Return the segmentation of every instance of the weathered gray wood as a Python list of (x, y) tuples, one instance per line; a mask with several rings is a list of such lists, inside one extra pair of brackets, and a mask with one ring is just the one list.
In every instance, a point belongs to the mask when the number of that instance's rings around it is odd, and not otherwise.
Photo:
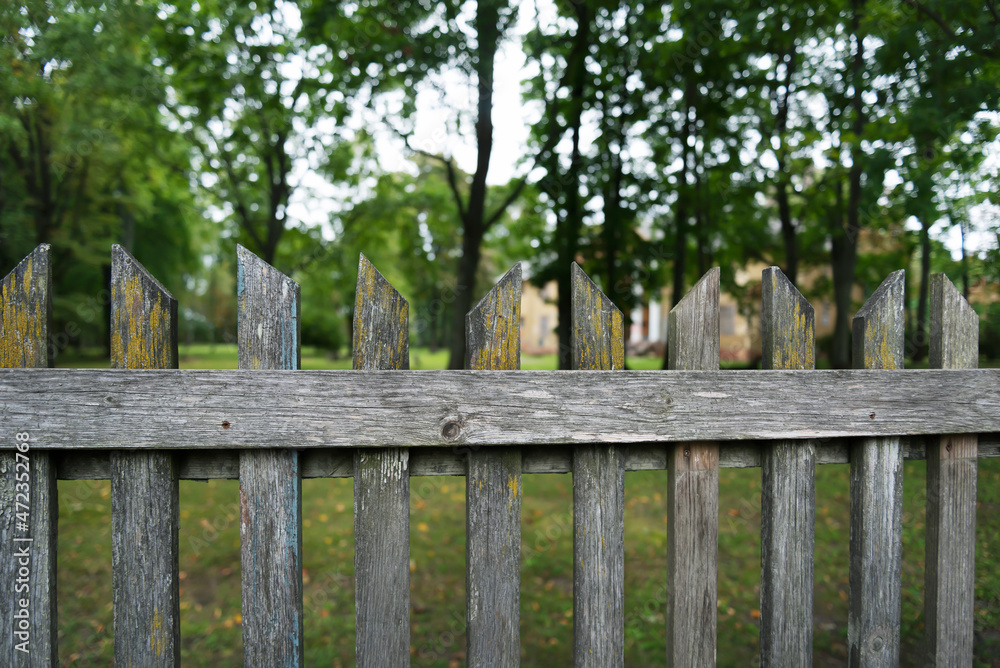
[[(409, 494), (408, 448), (362, 448), (354, 451), (355, 584), (356, 592), (356, 666), (408, 666), (410, 662), (409, 589)], [(353, 366), (355, 370), (408, 369), (408, 304), (363, 255), (360, 257), (353, 325)]]
[[(716, 613), (718, 582), (718, 511), (719, 447), (717, 442), (699, 440), (669, 446), (667, 477), (667, 598), (666, 621), (667, 666), (698, 666), (715, 664), (717, 625)], [(712, 268), (668, 314), (668, 365), (671, 370), (719, 369), (719, 268)]]
[[(762, 666), (812, 666), (813, 576), (815, 502), (815, 470), (816, 450), (813, 441), (771, 441), (763, 444), (761, 452), (762, 481), (761, 510), (761, 616), (760, 649)], [(814, 309), (777, 266), (763, 271), (762, 286), (762, 365), (764, 369), (815, 369)]]
[[(0, 454), (0, 586), (4, 593), (0, 598), (0, 621), (4, 629), (0, 643), (0, 664), (10, 666), (57, 665), (56, 559), (58, 516), (56, 473), (52, 453), (36, 450), (45, 433), (31, 429), (27, 421), (14, 420), (0, 432), (0, 443), (5, 448)], [(47, 367), (51, 362), (48, 337), (51, 314), (51, 285), (50, 246), (42, 244), (16, 266), (0, 284), (0, 368)], [(15, 452), (18, 433), (26, 434), (28, 452)]]
[[(168, 451), (113, 451), (109, 458), (112, 502), (112, 571), (115, 662), (119, 665), (180, 666), (180, 629), (178, 555), (179, 508), (177, 473), (173, 454)], [(112, 246), (111, 280), (111, 368), (116, 369), (176, 369), (178, 365), (177, 346), (177, 300), (120, 245)]]
[[(977, 481), (977, 439), (975, 435), (944, 435), (928, 446), (926, 507), (925, 612), (926, 666), (967, 666), (973, 663)], [(932, 368), (976, 368), (978, 364), (979, 317), (944, 274), (933, 274), (931, 278), (931, 327), (930, 360)]]
[[(859, 439), (851, 447), (851, 532), (849, 588), (849, 666), (896, 666), (899, 662), (900, 641), (903, 471), (901, 446), (899, 437)], [(856, 368), (879, 369), (903, 369), (904, 299), (905, 280), (903, 271), (896, 271), (887, 278), (856, 315), (853, 322), (854, 364)], [(883, 374), (890, 379), (898, 374)]]
[[(573, 560), (574, 634), (574, 665), (578, 667), (624, 666), (624, 477), (627, 446), (596, 445), (573, 448), (573, 504), (574, 540)], [(571, 359), (573, 369), (604, 370), (623, 369), (625, 365), (624, 322), (622, 313), (597, 287), (577, 264), (573, 262), (571, 287), (572, 315)]]
[[(279, 437), (270, 441), (270, 449), (243, 451), (240, 455), (242, 624), (245, 666), (303, 666), (301, 470), (298, 451), (284, 446), (299, 446), (297, 439)], [(241, 380), (255, 376), (247, 369), (273, 369), (294, 370), (299, 368), (300, 293), (298, 284), (258, 258), (242, 246), (237, 247), (238, 354)], [(273, 421), (276, 412), (269, 406), (261, 409), (261, 417)], [(224, 419), (216, 420), (217, 429), (228, 431)]]
[(979, 353), (979, 328), (978, 315), (944, 273), (932, 274), (930, 281), (931, 319), (929, 357), (930, 369), (974, 369), (978, 367)]
[[(739, 441), (962, 433), (1000, 434), (1000, 370), (914, 370), (889, 373), (867, 370), (664, 372), (658, 371), (532, 371), (483, 373), (466, 371), (262, 371), (251, 374), (234, 370), (138, 370), (128, 372), (94, 369), (0, 369), (0, 434), (27, 428), (45, 434), (37, 449), (77, 449), (154, 448), (209, 449), (267, 448), (293, 442), (297, 448), (427, 446), (469, 446), (679, 442), (701, 437), (721, 441)], [(0, 441), (0, 450), (13, 447)]]
[(668, 314), (668, 367), (672, 370), (701, 370), (718, 369), (719, 357), (719, 290), (721, 271), (716, 267), (708, 271)]
[[(467, 516), (466, 569), (467, 625), (467, 665), (471, 668), (499, 668), (519, 665), (519, 646), (521, 479), (522, 462), (520, 448), (492, 448), (468, 452), (466, 494)], [(517, 263), (467, 315), (467, 367), (476, 370), (511, 370), (520, 368), (520, 327), (521, 267)], [(465, 430), (460, 420), (447, 420), (441, 429), (446, 435)], [(479, 377), (484, 387), (490, 387), (493, 374)]]

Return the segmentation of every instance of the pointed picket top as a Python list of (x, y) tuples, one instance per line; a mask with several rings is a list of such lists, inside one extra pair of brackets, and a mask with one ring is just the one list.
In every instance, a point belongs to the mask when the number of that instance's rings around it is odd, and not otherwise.
[(50, 244), (40, 244), (28, 255), (5, 277), (0, 285), (0, 368), (28, 368), (49, 366), (48, 334), (51, 307), (51, 287)]
[(300, 368), (300, 287), (296, 282), (262, 260), (242, 245), (237, 245), (237, 288), (239, 369), (281, 369), (288, 370)]
[(178, 368), (177, 335), (177, 300), (122, 246), (116, 244), (111, 247), (111, 368), (148, 369)]
[(903, 355), (904, 347), (904, 314), (905, 270), (897, 270), (888, 276), (879, 287), (869, 298), (853, 319), (853, 367), (860, 369), (902, 369), (904, 365)]
[(504, 275), (490, 291), (466, 316), (467, 358), (466, 368), (476, 370), (514, 370), (520, 367), (520, 325), (522, 278), (521, 263), (517, 263)]
[(944, 273), (937, 273), (930, 276), (930, 368), (941, 369), (973, 369), (978, 367), (979, 321), (977, 314)]
[(572, 369), (589, 369), (616, 370), (625, 368), (624, 321), (623, 314), (587, 275), (577, 263), (573, 262), (571, 269), (571, 297), (573, 324), (571, 344)]
[(715, 370), (719, 368), (720, 353), (719, 322), (720, 268), (715, 266), (706, 273), (668, 314), (668, 367), (672, 370)]
[(767, 369), (815, 369), (815, 354), (814, 309), (778, 267), (773, 266), (763, 270), (762, 285), (762, 368)]
[(360, 254), (353, 324), (353, 366), (354, 370), (409, 369), (408, 336), (408, 302), (402, 297), (365, 256)]

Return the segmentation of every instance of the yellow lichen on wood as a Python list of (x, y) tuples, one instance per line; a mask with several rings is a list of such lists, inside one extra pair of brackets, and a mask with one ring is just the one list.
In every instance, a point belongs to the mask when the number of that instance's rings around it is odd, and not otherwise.
[(609, 369), (614, 370), (625, 369), (624, 323), (624, 318), (621, 311), (616, 310), (612, 316), (611, 321), (611, 337), (612, 343), (610, 365)]
[(500, 283), (480, 306), (479, 312), (482, 317), (481, 327), (487, 334), (485, 344), (477, 347), (470, 361), (470, 368), (481, 370), (513, 370), (519, 368), (519, 349), (520, 303), (518, 286)]
[(777, 266), (765, 270), (765, 278), (770, 274), (770, 282), (763, 282), (762, 335), (763, 368), (781, 370), (815, 369), (815, 337), (813, 308)]
[(37, 250), (28, 256), (4, 279), (0, 295), (0, 367), (10, 368), (42, 366), (47, 362), (46, 333), (47, 315), (46, 311), (48, 286), (46, 271), (36, 275), (34, 263), (35, 254), (41, 252)]
[(807, 313), (803, 312), (800, 302), (796, 301), (792, 307), (792, 312), (790, 318), (782, 324), (787, 324), (787, 329), (783, 328), (780, 334), (780, 339), (774, 347), (773, 364), (774, 369), (788, 370), (811, 369), (815, 368), (814, 349), (814, 331), (812, 323)]
[(150, 643), (150, 647), (157, 657), (161, 657), (166, 645), (166, 633), (163, 624), (162, 618), (158, 610), (154, 609), (153, 619), (151, 624)]
[(123, 283), (117, 282), (112, 286), (112, 297), (117, 306), (112, 327), (111, 355), (112, 367), (137, 369), (170, 368), (173, 364), (169, 342), (170, 328), (169, 306), (165, 297), (152, 290), (145, 291), (140, 275), (131, 275)]
[(572, 337), (572, 357), (573, 369), (606, 370), (623, 369), (625, 365), (624, 330), (624, 318), (621, 312), (575, 262), (572, 266), (572, 279), (571, 290), (573, 330)]
[(873, 317), (866, 322), (865, 357), (865, 368), (872, 369), (897, 369), (895, 356), (890, 345), (890, 336), (888, 323), (877, 322)]
[(365, 256), (360, 256), (355, 306), (353, 343), (354, 355), (354, 368), (368, 370), (398, 368), (409, 369), (408, 350), (408, 325), (409, 309), (407, 301), (400, 295)]

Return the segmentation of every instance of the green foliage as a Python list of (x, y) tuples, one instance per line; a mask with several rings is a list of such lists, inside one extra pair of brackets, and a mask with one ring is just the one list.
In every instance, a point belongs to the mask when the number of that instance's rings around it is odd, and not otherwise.
[(980, 327), (979, 346), (980, 355), (991, 360), (1000, 360), (1000, 300), (980, 307), (978, 311)]
[(121, 243), (135, 253), (172, 290), (184, 289), (183, 276), (196, 268), (190, 229), (197, 214), (189, 182), (189, 156), (187, 143), (165, 127), (157, 107), (166, 100), (166, 91), (146, 35), (156, 23), (156, 8), (129, 3), (65, 2), (6, 4), (0, 9), (4, 38), (0, 50), (0, 248), (0, 267), (6, 272), (38, 243), (52, 243), (54, 291), (53, 352), (57, 355), (68, 345), (100, 344), (106, 331), (108, 297), (106, 287), (111, 243)]

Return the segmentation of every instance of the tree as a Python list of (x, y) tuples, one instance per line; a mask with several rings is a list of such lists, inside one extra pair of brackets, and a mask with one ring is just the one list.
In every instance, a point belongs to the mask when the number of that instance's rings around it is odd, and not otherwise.
[(9, 269), (37, 243), (53, 243), (54, 318), (53, 329), (53, 356), (69, 342), (98, 344), (109, 320), (107, 288), (110, 244), (117, 241), (141, 257), (151, 271), (172, 276), (175, 290), (183, 273), (193, 270), (195, 257), (190, 241), (197, 214), (189, 189), (189, 146), (165, 128), (158, 106), (165, 100), (165, 87), (153, 62), (150, 46), (143, 38), (156, 23), (155, 8), (126, 3), (62, 2), (7, 4), (0, 11), (4, 37), (0, 53), (5, 74), (0, 80), (0, 262)]
[[(465, 315), (472, 307), (484, 238), (518, 197), (526, 181), (520, 180), (502, 200), (490, 205), (487, 179), (494, 138), (492, 117), (495, 62), (500, 45), (516, 16), (514, 8), (502, 0), (485, 0), (473, 6), (451, 1), (420, 3), (367, 2), (359, 6), (339, 1), (304, 0), (301, 4), (305, 34), (312, 45), (325, 47), (316, 51), (317, 63), (332, 83), (320, 92), (325, 95), (325, 103), (347, 110), (350, 100), (368, 98), (372, 104), (394, 90), (402, 93), (398, 125), (392, 127), (415, 153), (438, 161), (444, 167), (461, 229), (462, 251), (457, 260), (455, 294), (450, 323), (450, 368), (463, 368), (465, 359)], [(450, 152), (416, 147), (413, 138), (413, 120), (417, 93), (422, 84), (432, 83), (444, 69), (463, 74), (476, 90), (473, 118), (477, 165), (471, 176), (463, 179)]]
[(888, 90), (898, 107), (898, 125), (904, 134), (898, 164), (901, 175), (912, 187), (902, 193), (906, 203), (906, 213), (920, 223), (920, 272), (913, 355), (918, 361), (927, 354), (929, 339), (927, 330), (930, 269), (932, 262), (931, 228), (946, 216), (954, 216), (952, 201), (971, 190), (966, 184), (976, 179), (987, 157), (983, 149), (996, 135), (996, 131), (981, 113), (995, 109), (999, 98), (1000, 54), (995, 48), (995, 35), (1000, 23), (991, 2), (984, 9), (981, 3), (949, 3), (945, 13), (940, 3), (910, 1), (890, 16), (893, 29), (884, 31), (885, 47), (880, 50), (879, 64), (884, 71), (893, 74)]
[(233, 236), (269, 263), (273, 263), (289, 221), (287, 209), (294, 189), (293, 174), (296, 159), (306, 159), (309, 149), (303, 130), (306, 122), (319, 123), (322, 115), (308, 112), (308, 93), (315, 83), (298, 61), (305, 47), (292, 23), (294, 7), (279, 0), (254, 3), (179, 2), (163, 10), (166, 15), (153, 35), (172, 90), (167, 102), (177, 128), (198, 148), (197, 170), (202, 184), (211, 195), (211, 204), (236, 223)]

